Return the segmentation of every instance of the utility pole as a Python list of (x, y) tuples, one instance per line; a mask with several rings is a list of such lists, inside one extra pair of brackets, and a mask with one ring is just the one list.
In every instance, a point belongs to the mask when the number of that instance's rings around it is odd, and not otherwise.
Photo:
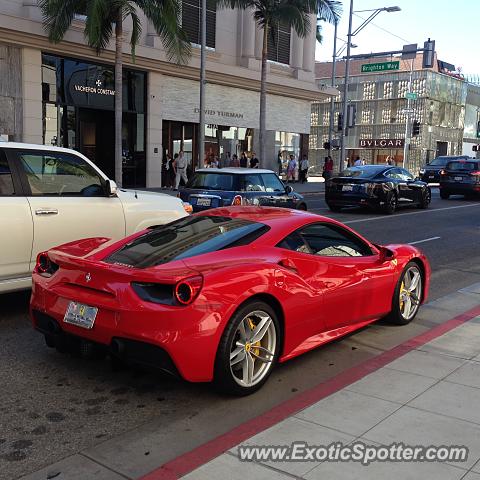
[[(406, 168), (408, 157), (409, 150), (410, 146), (411, 137), (409, 134), (410, 130), (411, 98), (409, 94), (407, 97), (406, 119), (405, 130), (405, 134), (404, 147), (402, 167)], [(411, 92), (413, 71), (414, 65), (414, 58), (412, 58), (411, 61), (409, 76), (407, 92), (409, 93)]]
[(203, 163), (205, 156), (205, 99), (206, 77), (206, 0), (202, 0), (201, 3), (201, 54), (200, 77), (200, 93), (199, 124), (198, 147), (198, 161), (197, 165), (199, 168), (203, 167)]
[(353, 0), (350, 0), (349, 25), (348, 29), (347, 42), (347, 47), (345, 67), (345, 73), (343, 95), (343, 116), (341, 142), (341, 147), (339, 161), (336, 172), (340, 172), (343, 168), (342, 167), (342, 163), (345, 159), (346, 145), (346, 138), (348, 130), (347, 121), (347, 111), (348, 89), (349, 73), (351, 50), (352, 28), (353, 6)]
[[(332, 67), (331, 86), (335, 88), (336, 66), (336, 57), (337, 57), (336, 53), (337, 47), (337, 37), (338, 21), (336, 20), (334, 24), (334, 41), (333, 46)], [(329, 129), (329, 134), (328, 138), (329, 146), (329, 155), (331, 155), (332, 148), (331, 146), (333, 138), (334, 124), (334, 105), (335, 101), (333, 96), (330, 101)], [(340, 167), (339, 171), (342, 169)]]

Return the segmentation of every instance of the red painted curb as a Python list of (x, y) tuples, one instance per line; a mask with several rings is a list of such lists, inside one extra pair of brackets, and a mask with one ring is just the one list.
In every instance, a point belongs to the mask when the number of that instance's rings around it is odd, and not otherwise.
[(466, 322), (480, 315), (480, 306), (477, 306), (403, 343), (337, 375), (331, 379), (295, 396), (253, 419), (239, 425), (228, 432), (166, 463), (157, 469), (144, 476), (138, 480), (176, 480), (220, 455), (241, 442), (278, 423), (288, 417), (332, 394), (386, 365), (409, 352), (456, 328)]

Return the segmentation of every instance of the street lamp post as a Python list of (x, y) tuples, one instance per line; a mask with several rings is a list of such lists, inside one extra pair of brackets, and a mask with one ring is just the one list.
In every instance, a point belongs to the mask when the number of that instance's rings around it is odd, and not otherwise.
[[(336, 65), (337, 52), (336, 54), (337, 47), (337, 36), (338, 20), (335, 20), (334, 25), (334, 37), (333, 52), (332, 65), (331, 86), (335, 88)], [(328, 138), (329, 148), (329, 154), (331, 154), (331, 145), (333, 137), (334, 123), (334, 104), (335, 102), (334, 97), (331, 97), (330, 104), (329, 127), (329, 134)]]
[(200, 78), (199, 120), (198, 151), (198, 161), (197, 165), (199, 168), (203, 167), (203, 163), (205, 155), (205, 99), (206, 77), (206, 0), (202, 0), (201, 5), (201, 55)]
[(346, 145), (346, 139), (348, 131), (347, 118), (348, 98), (348, 85), (350, 65), (350, 54), (352, 37), (356, 35), (379, 14), (384, 11), (389, 12), (397, 12), (401, 10), (399, 6), (385, 7), (369, 10), (362, 10), (357, 12), (365, 12), (367, 11), (372, 12), (368, 18), (358, 27), (352, 32), (353, 8), (353, 0), (350, 0), (349, 20), (349, 24), (347, 38), (347, 49), (345, 63), (345, 75), (343, 93), (343, 103), (342, 108), (343, 116), (340, 157), (339, 160), (338, 171), (342, 170), (342, 163), (345, 159)]

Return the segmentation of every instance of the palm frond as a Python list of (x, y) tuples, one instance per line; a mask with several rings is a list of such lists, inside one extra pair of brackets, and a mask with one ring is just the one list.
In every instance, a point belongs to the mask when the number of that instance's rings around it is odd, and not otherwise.
[(98, 53), (107, 47), (109, 42), (113, 35), (113, 24), (116, 20), (117, 16), (117, 8), (120, 8), (116, 1), (112, 2), (109, 0), (89, 0), (87, 6), (85, 28), (84, 34), (89, 46), (95, 49)]
[(336, 0), (317, 0), (317, 21), (325, 21), (329, 23), (334, 23), (339, 22), (343, 11), (343, 7), (341, 2)]
[(40, 7), (42, 14), (44, 27), (49, 37), (50, 41), (57, 43), (61, 41), (69, 28), (76, 12), (84, 11), (86, 4), (86, 0), (38, 0), (38, 6)]
[(131, 17), (132, 21), (132, 31), (130, 41), (132, 58), (135, 62), (135, 51), (141, 35), (142, 29), (140, 17), (138, 15), (137, 10), (135, 4), (127, 2), (123, 11), (123, 17), (124, 21), (127, 17)]
[(317, 42), (321, 44), (323, 43), (322, 26), (319, 24), (317, 24), (316, 29), (316, 38)]
[(182, 64), (186, 63), (191, 53), (191, 47), (186, 34), (180, 27), (180, 4), (179, 0), (134, 0), (140, 9), (142, 9), (146, 16), (152, 23), (163, 44), (169, 59), (173, 59)]

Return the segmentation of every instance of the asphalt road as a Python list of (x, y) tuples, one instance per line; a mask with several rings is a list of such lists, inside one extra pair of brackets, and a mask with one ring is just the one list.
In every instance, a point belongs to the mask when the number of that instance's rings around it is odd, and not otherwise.
[[(193, 385), (156, 373), (130, 369), (115, 371), (108, 361), (92, 361), (60, 354), (44, 345), (43, 338), (31, 329), (27, 309), (29, 292), (0, 296), (0, 425), (0, 478), (13, 479), (81, 451), (89, 458), (114, 458), (119, 471), (132, 478), (253, 417), (314, 384), (332, 377), (345, 369), (397, 344), (431, 325), (432, 319), (422, 313), (410, 326), (398, 328), (379, 323), (349, 337), (309, 353), (277, 368), (267, 385), (254, 396), (240, 399), (221, 397), (211, 391), (208, 385)], [(357, 209), (331, 215), (321, 195), (307, 195), (310, 210), (346, 222), (372, 241), (383, 244), (417, 242), (430, 260), (433, 270), (430, 299), (439, 298), (480, 280), (480, 203), (461, 199), (440, 200), (435, 190), (430, 210), (403, 210), (390, 217)]]

